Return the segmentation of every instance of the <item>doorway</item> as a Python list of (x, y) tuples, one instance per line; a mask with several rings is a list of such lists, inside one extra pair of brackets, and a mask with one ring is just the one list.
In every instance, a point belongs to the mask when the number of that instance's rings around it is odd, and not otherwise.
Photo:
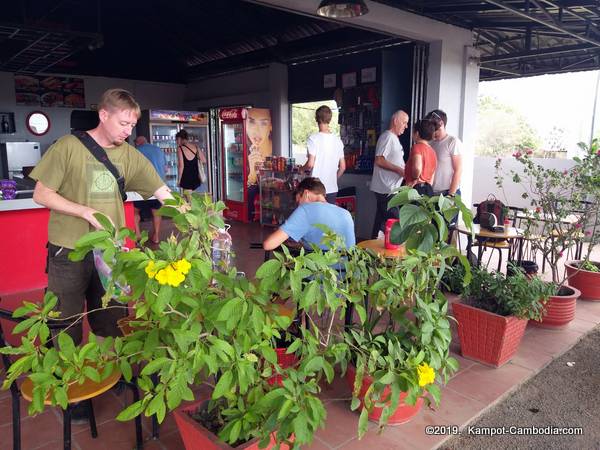
[(306, 147), (307, 138), (312, 134), (318, 132), (318, 127), (315, 118), (315, 113), (317, 108), (323, 105), (330, 107), (333, 113), (330, 125), (331, 132), (336, 135), (340, 136), (339, 113), (337, 104), (335, 100), (324, 100), (322, 101), (295, 103), (291, 105), (291, 134), (292, 148), (291, 157), (295, 158), (296, 164), (305, 164), (307, 157), (307, 145)]

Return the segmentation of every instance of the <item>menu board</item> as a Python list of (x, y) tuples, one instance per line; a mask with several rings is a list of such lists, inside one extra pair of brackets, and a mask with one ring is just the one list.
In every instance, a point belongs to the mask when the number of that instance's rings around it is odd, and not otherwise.
[(206, 112), (184, 111), (162, 110), (150, 110), (150, 120), (166, 120), (170, 121), (191, 122), (197, 123), (203, 125), (208, 125), (208, 115)]
[(14, 75), (15, 87), (15, 96), (17, 105), (52, 107), (85, 108), (84, 79), (80, 78), (49, 76), (21, 75)]

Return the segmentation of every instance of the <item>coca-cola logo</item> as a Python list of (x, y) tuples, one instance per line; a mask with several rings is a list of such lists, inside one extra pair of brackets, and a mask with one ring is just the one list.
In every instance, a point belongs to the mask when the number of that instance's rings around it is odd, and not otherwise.
[(232, 108), (228, 109), (221, 109), (219, 115), (221, 120), (239, 120), (244, 119), (246, 114), (245, 115), (246, 110), (242, 108)]

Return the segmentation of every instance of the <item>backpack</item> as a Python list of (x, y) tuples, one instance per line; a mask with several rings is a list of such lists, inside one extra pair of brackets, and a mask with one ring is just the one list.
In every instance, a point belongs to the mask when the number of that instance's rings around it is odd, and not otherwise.
[(505, 216), (505, 206), (501, 201), (497, 200), (493, 194), (490, 194), (486, 200), (480, 203), (477, 207), (477, 211), (473, 222), (480, 225), (483, 228), (491, 230), (495, 227), (503, 224)]

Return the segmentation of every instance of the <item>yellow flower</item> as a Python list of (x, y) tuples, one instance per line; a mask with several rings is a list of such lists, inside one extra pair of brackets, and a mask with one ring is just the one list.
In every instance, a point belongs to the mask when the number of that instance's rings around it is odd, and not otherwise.
[(418, 377), (419, 387), (423, 387), (434, 382), (435, 378), (435, 374), (434, 369), (430, 367), (427, 363), (422, 363), (424, 364), (419, 365), (417, 369), (418, 373)]
[(174, 263), (175, 269), (179, 271), (184, 275), (188, 273), (191, 267), (191, 263), (189, 262), (184, 258), (177, 261)]
[(157, 272), (156, 278), (160, 284), (164, 285), (168, 284), (174, 287), (178, 287), (185, 279), (184, 274), (179, 271), (174, 269), (172, 264)]
[(155, 266), (155, 262), (152, 260), (151, 259), (145, 268), (145, 271), (149, 278), (154, 278), (157, 273)]

